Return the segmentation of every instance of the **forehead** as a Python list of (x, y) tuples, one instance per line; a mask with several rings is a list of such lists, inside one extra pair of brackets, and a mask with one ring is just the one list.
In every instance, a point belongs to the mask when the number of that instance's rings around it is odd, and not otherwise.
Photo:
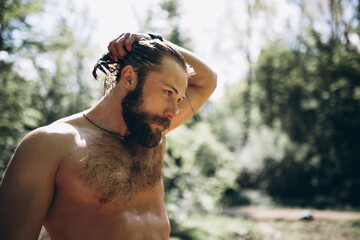
[(161, 84), (168, 85), (171, 87), (175, 88), (179, 93), (184, 95), (188, 85), (188, 75), (186, 71), (181, 66), (181, 65), (174, 60), (169, 58), (164, 58), (162, 62), (162, 64), (159, 70), (160, 71), (155, 71), (149, 72), (147, 79), (147, 82), (149, 82), (149, 84)]

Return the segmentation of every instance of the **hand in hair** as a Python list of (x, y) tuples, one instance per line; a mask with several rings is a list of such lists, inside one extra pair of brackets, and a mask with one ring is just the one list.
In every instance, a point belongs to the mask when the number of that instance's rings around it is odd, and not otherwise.
[(112, 56), (114, 61), (117, 61), (120, 57), (120, 59), (127, 55), (127, 52), (129, 52), (132, 50), (132, 46), (134, 42), (137, 42), (141, 40), (141, 39), (145, 39), (150, 40), (151, 38), (148, 34), (138, 33), (122, 33), (121, 35), (109, 43), (108, 47), (108, 51), (110, 52)]

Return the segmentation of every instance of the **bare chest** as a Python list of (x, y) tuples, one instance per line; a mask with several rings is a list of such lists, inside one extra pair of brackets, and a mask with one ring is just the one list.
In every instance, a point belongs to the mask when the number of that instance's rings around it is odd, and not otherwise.
[(133, 147), (129, 149), (113, 140), (101, 138), (103, 139), (92, 139), (86, 147), (79, 155), (75, 154), (75, 158), (72, 165), (73, 173), (78, 184), (83, 185), (86, 190), (87, 188), (100, 203), (107, 203), (117, 199), (127, 201), (133, 198), (137, 193), (151, 189), (161, 180), (161, 174), (163, 162), (163, 146), (150, 149), (139, 147)]

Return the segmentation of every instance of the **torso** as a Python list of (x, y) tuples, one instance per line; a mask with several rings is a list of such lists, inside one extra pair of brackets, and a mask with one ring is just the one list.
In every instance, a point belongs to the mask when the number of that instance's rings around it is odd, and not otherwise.
[(71, 240), (124, 239), (129, 240), (134, 239), (138, 240), (153, 239), (169, 239), (170, 227), (164, 204), (164, 195), (161, 174), (163, 162), (165, 143), (153, 149), (138, 147), (129, 147), (110, 134), (100, 132), (93, 129), (77, 126), (77, 121), (81, 123), (82, 119), (69, 123), (74, 130), (72, 134), (74, 142), (70, 141), (64, 151), (64, 156), (56, 175), (56, 188), (53, 200), (46, 217), (44, 224), (52, 240), (63, 239)]

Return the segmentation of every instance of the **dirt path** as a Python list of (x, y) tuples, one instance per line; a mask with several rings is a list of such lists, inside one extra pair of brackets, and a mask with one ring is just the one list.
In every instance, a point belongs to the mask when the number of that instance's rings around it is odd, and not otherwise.
[[(285, 209), (252, 207), (239, 207), (235, 208), (228, 208), (223, 210), (223, 213), (230, 216), (242, 216), (253, 220), (260, 221), (280, 220), (293, 221), (299, 220), (299, 219), (302, 214), (306, 209)], [(309, 209), (314, 219), (342, 220), (347, 220), (360, 219), (360, 212), (333, 211), (325, 210), (313, 210)]]

